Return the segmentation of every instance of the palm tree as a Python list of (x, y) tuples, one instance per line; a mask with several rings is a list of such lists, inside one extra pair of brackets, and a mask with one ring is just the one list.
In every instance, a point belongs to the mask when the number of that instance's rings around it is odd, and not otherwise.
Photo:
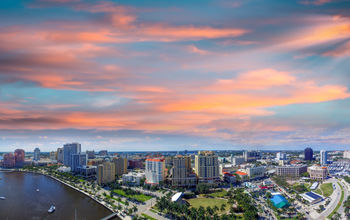
[(224, 210), (225, 212), (226, 204), (222, 204), (220, 209), (223, 213)]
[(332, 220), (340, 220), (341, 218), (341, 216), (338, 212), (334, 214), (332, 218)]

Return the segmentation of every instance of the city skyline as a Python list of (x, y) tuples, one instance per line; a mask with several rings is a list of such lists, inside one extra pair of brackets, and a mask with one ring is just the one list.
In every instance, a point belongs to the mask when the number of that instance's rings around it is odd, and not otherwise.
[(257, 149), (262, 150), (304, 150), (307, 146), (317, 151), (323, 149), (328, 151), (349, 149), (350, 140), (349, 83), (350, 27), (349, 1), (316, 0), (284, 1), (146, 1), (36, 0), (20, 1), (2, 0), (0, 7), (0, 152), (12, 151), (18, 148), (31, 153), (37, 146), (43, 153), (54, 150), (66, 143), (79, 142), (84, 150), (129, 151), (225, 150)]

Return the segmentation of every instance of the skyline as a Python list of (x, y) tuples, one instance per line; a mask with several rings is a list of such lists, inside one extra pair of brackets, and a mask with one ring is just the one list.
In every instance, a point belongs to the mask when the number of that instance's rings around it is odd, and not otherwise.
[(34, 0), (19, 2), (2, 0), (0, 7), (0, 152), (21, 148), (31, 152), (37, 146), (44, 152), (54, 150), (66, 143), (79, 142), (85, 150), (131, 151), (162, 150), (240, 150), (244, 145), (247, 149), (274, 150), (303, 149), (310, 146), (315, 150), (346, 150), (350, 143), (349, 79), (350, 31), (350, 1), (337, 0), (265, 1), (254, 0), (244, 1), (136, 1)]

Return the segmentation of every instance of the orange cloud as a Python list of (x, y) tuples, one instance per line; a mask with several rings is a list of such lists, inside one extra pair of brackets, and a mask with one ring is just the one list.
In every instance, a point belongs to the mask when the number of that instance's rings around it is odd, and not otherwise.
[(192, 53), (200, 54), (201, 55), (205, 55), (209, 54), (209, 52), (205, 50), (200, 49), (194, 45), (189, 45), (188, 47), (187, 45), (187, 50)]

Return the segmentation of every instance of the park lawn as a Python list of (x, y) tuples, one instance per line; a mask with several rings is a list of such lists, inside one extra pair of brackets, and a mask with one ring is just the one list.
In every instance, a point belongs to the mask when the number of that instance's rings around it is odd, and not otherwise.
[(119, 195), (127, 198), (134, 199), (140, 202), (144, 202), (152, 198), (153, 197), (148, 195), (142, 194), (138, 194), (132, 195), (126, 194), (126, 192), (120, 189), (116, 189), (114, 190), (113, 191), (113, 192)]
[(211, 196), (215, 197), (222, 198), (227, 195), (227, 191), (223, 190), (220, 191), (208, 194)]
[(321, 190), (319, 189), (315, 189), (317, 190), (312, 191), (320, 195), (322, 195), (323, 194)]
[(332, 183), (324, 183), (326, 184), (322, 184), (320, 187), (323, 192), (323, 196), (328, 197), (333, 193), (333, 188)]
[(224, 204), (226, 205), (224, 213), (228, 211), (229, 211), (230, 207), (226, 199), (208, 198), (195, 198), (187, 200), (190, 204), (191, 206), (195, 208), (199, 208), (201, 206), (205, 208), (209, 206), (212, 208), (216, 205), (219, 209), (218, 213), (221, 213), (220, 208), (221, 210), (221, 205)]

